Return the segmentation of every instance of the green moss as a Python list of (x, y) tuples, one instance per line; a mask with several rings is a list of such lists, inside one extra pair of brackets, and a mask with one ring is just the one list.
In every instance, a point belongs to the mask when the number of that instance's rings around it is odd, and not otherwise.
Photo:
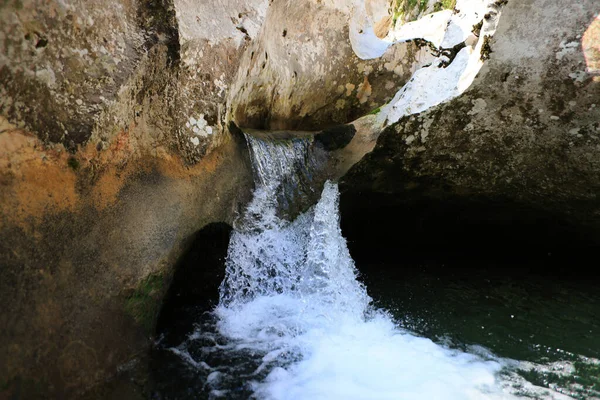
[(378, 114), (381, 110), (381, 107), (382, 106), (378, 107), (368, 113), (367, 115), (374, 115)]
[(128, 297), (125, 307), (127, 313), (131, 315), (137, 323), (143, 327), (149, 334), (152, 330), (155, 320), (158, 314), (161, 299), (165, 282), (165, 277), (161, 274), (152, 274), (143, 280), (136, 289), (132, 295)]
[(75, 171), (79, 169), (80, 165), (79, 161), (74, 157), (69, 157), (68, 161), (67, 162), (68, 166), (74, 170)]
[(456, 6), (456, 0), (441, 0), (434, 4), (434, 11), (441, 11), (446, 9), (450, 10), (454, 10)]

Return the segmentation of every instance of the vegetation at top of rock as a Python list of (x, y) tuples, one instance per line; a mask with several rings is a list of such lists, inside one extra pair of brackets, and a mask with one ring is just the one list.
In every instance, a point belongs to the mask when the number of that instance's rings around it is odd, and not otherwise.
[(374, 115), (378, 114), (381, 110), (381, 107), (382, 106), (378, 107), (369, 112), (367, 115)]
[[(428, 0), (395, 0), (392, 4), (392, 13), (393, 17), (392, 20), (394, 25), (400, 19), (404, 19), (408, 22), (417, 19), (418, 15), (427, 10)], [(456, 0), (449, 0), (455, 3)], [(417, 9), (417, 13), (414, 13), (415, 9)]]
[(453, 10), (456, 6), (456, 0), (443, 0), (436, 2), (434, 5), (434, 11), (441, 11), (445, 9)]
[[(392, 19), (394, 26), (399, 19), (408, 22), (418, 19), (419, 15), (426, 11), (428, 6), (428, 0), (394, 0), (392, 3)], [(453, 10), (456, 6), (456, 0), (441, 0), (436, 2), (433, 7), (434, 11), (441, 11), (446, 9)]]
[(490, 58), (490, 54), (493, 52), (490, 44), (491, 40), (491, 37), (487, 34), (484, 38), (483, 44), (481, 50), (481, 60), (484, 61), (488, 60)]

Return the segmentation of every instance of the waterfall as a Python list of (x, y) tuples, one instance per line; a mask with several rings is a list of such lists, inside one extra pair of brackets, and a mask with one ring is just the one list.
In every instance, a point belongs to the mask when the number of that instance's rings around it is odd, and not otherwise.
[[(172, 350), (194, 368), (204, 372), (209, 398), (237, 399), (248, 398), (294, 400), (324, 400), (437, 399), (452, 400), (516, 398), (501, 373), (505, 362), (480, 349), (478, 355), (448, 348), (413, 334), (397, 326), (387, 313), (374, 307), (364, 285), (359, 282), (356, 269), (341, 232), (338, 208), (339, 195), (336, 183), (326, 182), (318, 202), (304, 213), (289, 219), (280, 212), (313, 187), (311, 181), (313, 174), (309, 138), (275, 142), (248, 137), (256, 184), (253, 198), (231, 236), (226, 263), (226, 275), (220, 287), (220, 300), (208, 323), (201, 324), (187, 342)], [(193, 343), (199, 343), (200, 350), (194, 350)]]
[(341, 233), (339, 222), (337, 185), (326, 181), (320, 201), (312, 208), (291, 222), (277, 216), (278, 208), (286, 205), (311, 184), (310, 139), (302, 139), (273, 143), (247, 136), (251, 151), (256, 187), (253, 199), (249, 205), (241, 222), (231, 238), (226, 263), (226, 276), (220, 288), (221, 306), (236, 309), (244, 306), (259, 296), (283, 296), (302, 301), (308, 308), (321, 305), (338, 309), (344, 308), (358, 315), (364, 313), (370, 300), (365, 290), (356, 280), (356, 270)]

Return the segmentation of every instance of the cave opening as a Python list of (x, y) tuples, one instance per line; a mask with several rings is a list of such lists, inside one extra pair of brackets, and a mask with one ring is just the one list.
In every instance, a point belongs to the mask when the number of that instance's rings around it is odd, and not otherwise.
[(212, 223), (199, 230), (190, 241), (187, 252), (182, 255), (177, 263), (172, 281), (164, 300), (157, 321), (155, 334), (156, 340), (151, 352), (150, 362), (151, 382), (150, 386), (154, 398), (185, 398), (186, 395), (200, 392), (203, 385), (202, 375), (187, 367), (178, 356), (169, 350), (181, 344), (206, 317), (206, 313), (214, 308), (219, 298), (218, 288), (224, 277), (224, 264), (230, 237), (233, 228), (225, 223)]
[(180, 343), (184, 336), (189, 332), (189, 328), (200, 316), (204, 312), (214, 307), (218, 302), (218, 288), (224, 276), (224, 263), (231, 233), (233, 228), (227, 223), (211, 223), (204, 227), (193, 236), (187, 251), (180, 258), (175, 268), (175, 272), (168, 291), (163, 302), (156, 326), (156, 336), (170, 343)]
[[(481, 345), (500, 357), (537, 362), (556, 362), (581, 356), (596, 358), (600, 357), (600, 296), (597, 290), (600, 279), (594, 264), (598, 246), (591, 231), (569, 222), (555, 214), (514, 202), (482, 199), (404, 200), (397, 195), (368, 192), (358, 193), (349, 191), (342, 193), (340, 204), (341, 224), (351, 254), (370, 295), (377, 306), (390, 310), (399, 325), (435, 341), (447, 342), (462, 348)], [(541, 378), (553, 382), (547, 375)]]
[(396, 194), (348, 191), (341, 194), (340, 207), (342, 229), (355, 262), (401, 261), (406, 260), (408, 264), (421, 261), (451, 259), (466, 261), (480, 259), (495, 260), (522, 272), (535, 272), (543, 275), (557, 273), (582, 277), (581, 271), (573, 267), (586, 267), (585, 262), (597, 248), (598, 243), (592, 231), (568, 221), (559, 215), (520, 203), (507, 200), (493, 200), (481, 198), (451, 198), (440, 200), (425, 197), (407, 200)]

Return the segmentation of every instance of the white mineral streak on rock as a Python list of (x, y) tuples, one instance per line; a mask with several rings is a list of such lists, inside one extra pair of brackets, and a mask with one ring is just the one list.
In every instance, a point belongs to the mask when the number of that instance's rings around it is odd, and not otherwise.
[[(187, 128), (192, 129), (193, 133), (198, 136), (205, 137), (210, 136), (213, 132), (213, 127), (209, 126), (204, 114), (200, 114), (198, 120), (193, 117), (189, 118), (185, 125)], [(193, 144), (195, 142), (192, 140)]]
[[(375, 34), (373, 29), (374, 23), (363, 3), (356, 6), (354, 15), (350, 23), (350, 40), (354, 51), (361, 59), (380, 58), (392, 44), (415, 39), (425, 39), (438, 48), (449, 49), (465, 41), (467, 45), (457, 53), (449, 66), (442, 68), (441, 63), (448, 60), (444, 55), (440, 56), (429, 66), (417, 70), (409, 81), (395, 96), (392, 101), (383, 107), (377, 117), (381, 124), (392, 124), (404, 116), (424, 111), (434, 106), (449, 100), (463, 93), (472, 83), (483, 64), (481, 57), (481, 50), (486, 36), (492, 36), (496, 29), (499, 13), (491, 0), (458, 0), (456, 7), (458, 13), (448, 10), (428, 14), (415, 21), (393, 27), (385, 38), (379, 39)], [(483, 19), (483, 24), (478, 39), (472, 32), (473, 26)], [(488, 13), (488, 19), (483, 18)]]
[(375, 22), (372, 16), (367, 13), (365, 1), (358, 0), (350, 21), (349, 36), (353, 50), (358, 57), (362, 59), (370, 59), (377, 58), (384, 54), (387, 49), (392, 43), (388, 40), (378, 38), (374, 31)]
[(390, 44), (396, 43), (419, 38), (429, 41), (436, 47), (440, 47), (445, 35), (452, 16), (452, 10), (445, 10), (429, 14), (415, 21), (402, 25), (397, 29), (392, 29), (384, 40), (388, 40)]
[(489, 4), (491, 2), (487, 0), (458, 0), (456, 7), (460, 12), (457, 14), (453, 14), (451, 18), (441, 45), (444, 48), (448, 48), (465, 41), (472, 35), (473, 26), (477, 24), (483, 19)]

